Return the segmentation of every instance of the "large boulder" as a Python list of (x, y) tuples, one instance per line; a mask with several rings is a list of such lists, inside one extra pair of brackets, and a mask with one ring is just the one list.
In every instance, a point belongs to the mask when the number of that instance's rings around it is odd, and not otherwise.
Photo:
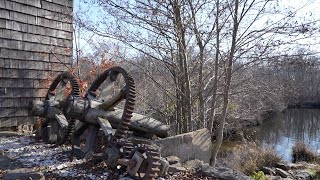
[(211, 141), (211, 136), (208, 130), (206, 129), (201, 129), (196, 131), (169, 137), (157, 140), (155, 142), (159, 147), (160, 145), (160, 153), (162, 157), (175, 156), (179, 157), (182, 163), (193, 159), (198, 159), (206, 163), (209, 163), (211, 155), (212, 142)]

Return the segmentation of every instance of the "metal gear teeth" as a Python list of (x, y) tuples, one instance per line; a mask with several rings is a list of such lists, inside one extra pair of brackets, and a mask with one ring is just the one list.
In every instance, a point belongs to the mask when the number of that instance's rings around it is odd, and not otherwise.
[(132, 156), (135, 151), (141, 151), (145, 152), (147, 157), (146, 160), (148, 163), (147, 170), (145, 173), (145, 177), (144, 175), (143, 179), (151, 179), (155, 178), (159, 175), (160, 171), (159, 167), (160, 167), (161, 163), (160, 165), (159, 159), (160, 155), (159, 155), (158, 151), (151, 146), (144, 144), (136, 144), (130, 156)]
[(53, 81), (50, 86), (48, 90), (48, 92), (45, 98), (46, 100), (50, 100), (49, 99), (48, 95), (56, 89), (59, 83), (62, 79), (68, 79), (70, 81), (72, 88), (72, 92), (71, 92), (73, 96), (78, 97), (80, 96), (80, 90), (78, 82), (74, 76), (68, 72), (64, 72), (60, 74), (53, 80)]
[(89, 89), (88, 92), (95, 92), (98, 88), (107, 78), (111, 71), (116, 71), (124, 77), (126, 85), (126, 89), (124, 93), (125, 102), (124, 109), (122, 116), (121, 121), (114, 135), (111, 140), (106, 146), (111, 146), (115, 145), (118, 147), (122, 147), (123, 151), (123, 156), (127, 157), (131, 154), (136, 150), (142, 150), (147, 153), (147, 159), (149, 164), (148, 169), (143, 179), (151, 179), (157, 177), (160, 171), (159, 167), (160, 165), (159, 160), (160, 156), (157, 150), (150, 146), (148, 142), (142, 142), (142, 144), (136, 144), (135, 149), (132, 142), (128, 141), (123, 141), (126, 137), (128, 131), (132, 115), (134, 108), (136, 95), (134, 81), (132, 77), (122, 68), (118, 67), (114, 67), (102, 73), (96, 80)]
[[(75, 76), (71, 74), (68, 72), (63, 72), (56, 77), (51, 84), (46, 95), (45, 100), (49, 100), (49, 96), (57, 87), (59, 83), (60, 82), (64, 79), (65, 79), (69, 80), (72, 89), (70, 95), (74, 97), (80, 97), (80, 90), (78, 82), (75, 77)], [(62, 138), (60, 142), (58, 142), (58, 144), (62, 144), (67, 140), (70, 138), (73, 133), (73, 131), (76, 119), (69, 119), (67, 116), (68, 122), (67, 132), (65, 133), (65, 137)]]
[(123, 68), (119, 67), (114, 67), (107, 70), (100, 75), (94, 82), (89, 89), (88, 92), (95, 92), (103, 82), (107, 79), (110, 74), (110, 72), (116, 72), (124, 77), (126, 88), (124, 95), (125, 101), (124, 109), (120, 124), (119, 125), (113, 137), (110, 142), (113, 143), (117, 143), (121, 139), (126, 137), (127, 132), (129, 129), (129, 127), (133, 111), (134, 110), (135, 100), (136, 95), (135, 94), (135, 87), (134, 80)]
[(121, 143), (123, 151), (123, 154), (124, 158), (129, 158), (131, 151), (132, 153), (133, 147), (133, 143), (129, 140), (124, 140), (126, 141), (122, 141)]

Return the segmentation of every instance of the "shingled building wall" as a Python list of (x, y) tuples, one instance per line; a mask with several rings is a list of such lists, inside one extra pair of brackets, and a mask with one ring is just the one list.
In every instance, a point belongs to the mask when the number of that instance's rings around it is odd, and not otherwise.
[(0, 127), (10, 127), (17, 126), (21, 124), (30, 124), (34, 122), (34, 118), (28, 117), (27, 110), (28, 103), (31, 99), (38, 98), (42, 98), (46, 91), (45, 87), (42, 80), (47, 78), (52, 73), (66, 70), (65, 65), (69, 66), (72, 62), (72, 22), (73, 0), (0, 0)]

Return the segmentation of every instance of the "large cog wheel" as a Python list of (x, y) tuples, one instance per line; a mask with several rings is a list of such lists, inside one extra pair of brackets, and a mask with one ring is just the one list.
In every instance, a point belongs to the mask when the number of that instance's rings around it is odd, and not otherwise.
[[(50, 105), (60, 110), (56, 112), (55, 117), (45, 118), (45, 119), (41, 126), (41, 132), (43, 140), (47, 142), (57, 144), (57, 145), (62, 144), (68, 139), (73, 132), (72, 131), (76, 120), (67, 118), (66, 127), (61, 127), (56, 118), (66, 118), (62, 114), (64, 106), (66, 102), (70, 96), (76, 97), (80, 97), (80, 91), (79, 87), (78, 82), (74, 76), (68, 72), (63, 72), (56, 77), (51, 84), (45, 97), (45, 110), (48, 111)], [(44, 112), (45, 115), (49, 112)], [(53, 139), (52, 136), (56, 136)]]
[[(101, 74), (92, 84), (88, 90), (86, 97), (88, 101), (93, 102), (91, 101), (98, 102), (99, 105), (95, 107), (90, 106), (87, 108), (96, 108), (100, 109), (104, 111), (108, 111), (113, 110), (114, 107), (122, 103), (124, 109), (121, 120), (118, 126), (113, 135), (111, 135), (106, 146), (105, 147), (113, 149), (121, 149), (122, 144), (120, 141), (121, 139), (126, 138), (135, 103), (135, 88), (133, 79), (123, 68), (119, 67), (112, 67)], [(93, 142), (97, 135), (97, 126), (89, 123), (85, 121), (77, 125), (73, 138), (73, 145), (78, 149), (76, 155), (78, 158), (85, 157), (89, 152), (93, 150)], [(80, 135), (84, 133), (85, 130), (88, 130), (88, 137), (86, 141), (84, 150), (79, 149), (80, 147)]]
[(110, 99), (106, 98), (110, 89), (109, 84), (103, 89), (107, 91), (101, 91), (100, 95), (98, 99), (99, 100), (103, 101), (103, 105), (99, 107), (105, 110), (110, 110), (113, 108), (123, 100), (125, 99), (124, 109), (121, 120), (120, 124), (115, 132), (114, 136), (112, 137), (111, 142), (113, 143), (117, 142), (120, 138), (126, 138), (127, 131), (129, 130), (130, 119), (131, 119), (134, 108), (136, 95), (135, 91), (135, 87), (133, 78), (121, 67), (114, 67), (109, 69), (102, 74), (93, 82), (92, 86), (88, 89), (88, 93), (92, 93), (96, 95), (98, 89), (105, 80), (110, 81), (110, 80), (114, 82), (117, 77), (121, 74), (124, 77), (125, 85), (120, 91), (119, 93)]

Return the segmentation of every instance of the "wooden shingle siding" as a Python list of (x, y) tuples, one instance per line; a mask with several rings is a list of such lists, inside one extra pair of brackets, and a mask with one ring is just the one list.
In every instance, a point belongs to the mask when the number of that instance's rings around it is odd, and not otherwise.
[(41, 43), (25, 42), (23, 42), (15, 40), (5, 39), (1, 39), (0, 42), (2, 44), (1, 48), (1, 52), (6, 53), (3, 51), (10, 50), (15, 50), (33, 52), (50, 53), (54, 52), (55, 54), (59, 54), (71, 56), (71, 54), (70, 47), (66, 48), (67, 47), (61, 47), (50, 45), (45, 45)]
[(12, 81), (11, 78), (3, 78), (1, 82), (0, 81), (0, 86), (3, 87), (8, 88), (6, 89), (11, 88), (35, 88), (39, 86), (37, 82), (36, 83), (34, 79), (17, 78), (16, 80)]
[(26, 114), (26, 110), (25, 112), (22, 108), (13, 108), (9, 107), (11, 108), (0, 108), (1, 113), (0, 114), (0, 118), (11, 117), (19, 117), (28, 115)]
[(28, 23), (14, 21), (6, 19), (1, 19), (5, 21), (3, 22), (2, 23), (3, 28), (4, 28), (17, 31), (24, 33), (28, 33), (33, 34), (40, 35), (57, 38), (72, 40), (72, 31), (65, 31), (57, 29), (50, 28), (42, 26), (35, 25), (31, 25), (27, 24)]
[[(71, 9), (68, 7), (59, 5), (58, 8), (62, 8), (58, 11), (55, 11), (50, 9), (46, 9), (28, 6), (26, 9), (26, 5), (18, 3), (19, 2), (10, 2), (10, 1), (5, 5), (7, 6), (0, 6), (0, 16), (1, 18), (15, 21), (25, 23), (31, 24), (57, 29), (71, 32), (72, 30), (72, 23), (70, 17), (70, 13), (72, 13)], [(45, 6), (58, 6), (52, 3), (45, 3)], [(61, 23), (66, 23), (62, 25), (61, 27)], [(67, 28), (60, 28), (62, 27), (69, 27)]]
[(13, 98), (18, 97), (22, 98), (35, 97), (42, 97), (39, 95), (44, 95), (46, 93), (46, 89), (41, 89), (37, 88), (36, 92), (35, 89), (37, 87), (30, 88), (20, 87), (16, 87), (10, 88), (11, 87), (7, 88), (6, 98)]
[(41, 40), (41, 44), (47, 45), (51, 45), (59, 47), (65, 47), (71, 43), (72, 43), (72, 40), (69, 40), (60, 38), (52, 37), (41, 35), (34, 34), (28, 33), (22, 33), (18, 31), (7, 29), (0, 29), (0, 38), (6, 40), (13, 40), (26, 42), (31, 43), (39, 43), (39, 39)]
[(60, 62), (54, 63), (56, 62), (52, 62), (38, 61), (27, 60), (29, 61), (13, 59), (4, 59), (0, 58), (0, 68), (7, 68), (16, 69), (35, 70), (46, 70), (57, 71), (59, 72), (65, 70), (65, 67), (60, 65)]
[(25, 111), (27, 107), (30, 100), (35, 99), (32, 97), (14, 97), (12, 98), (8, 97), (6, 98), (0, 98), (0, 104), (1, 108), (11, 108), (15, 109), (19, 108), (26, 112), (27, 114), (27, 111)]
[(33, 117), (28, 117), (27, 108), (29, 101), (35, 99), (43, 99), (44, 95), (47, 91), (45, 84), (43, 82), (47, 77), (66, 70), (66, 67), (71, 65), (72, 61), (72, 43), (73, 33), (72, 24), (73, 0), (0, 0), (0, 127), (8, 127), (17, 126), (21, 124), (31, 124), (35, 121)]
[[(26, 51), (14, 49), (1, 48), (0, 46), (0, 58), (5, 59), (13, 59), (28, 60), (28, 61), (32, 60), (37, 61), (56, 62), (64, 62), (66, 63), (70, 61), (71, 55), (66, 55), (56, 54), (56, 48), (52, 49), (53, 51), (49, 53), (40, 52), (32, 51)], [(62, 51), (65, 52), (67, 51)]]

